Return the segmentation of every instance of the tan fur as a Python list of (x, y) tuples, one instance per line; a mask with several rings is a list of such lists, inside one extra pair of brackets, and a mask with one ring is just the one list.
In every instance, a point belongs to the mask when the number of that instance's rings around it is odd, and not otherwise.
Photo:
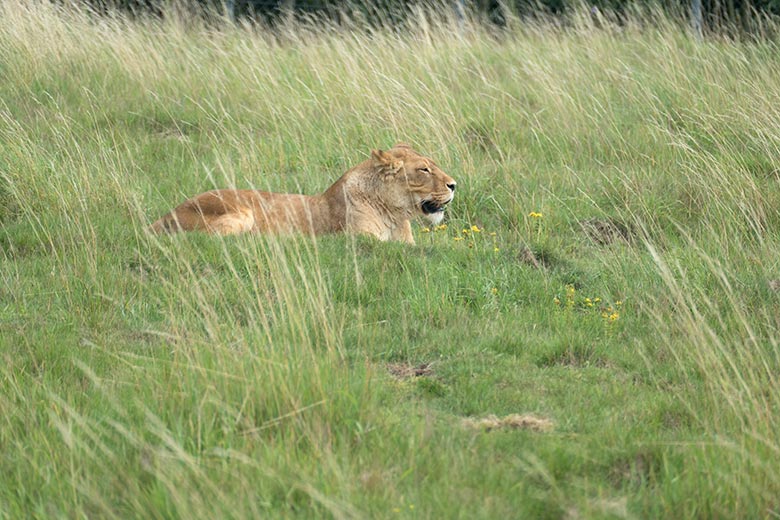
[(180, 231), (201, 231), (225, 235), (249, 232), (281, 234), (298, 233), (317, 235), (342, 232), (372, 235), (381, 240), (396, 240), (414, 244), (410, 219), (423, 215), (435, 224), (441, 221), (443, 208), (453, 199), (455, 182), (430, 159), (421, 155), (404, 144), (398, 144), (388, 151), (374, 150), (370, 158), (348, 171), (322, 194), (314, 196), (272, 193), (254, 190), (218, 190), (206, 192), (189, 199), (151, 225), (152, 232), (169, 233)]

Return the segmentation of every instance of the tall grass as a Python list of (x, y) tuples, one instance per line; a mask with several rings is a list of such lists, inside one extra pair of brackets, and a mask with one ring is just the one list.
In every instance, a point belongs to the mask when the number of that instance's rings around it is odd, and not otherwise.
[[(474, 20), (461, 24), (447, 13), (418, 10), (406, 26), (383, 29), (294, 23), (276, 33), (227, 23), (206, 25), (174, 15), (157, 21), (91, 16), (76, 9), (16, 0), (0, 4), (0, 374), (0, 516), (11, 517), (516, 517), (776, 517), (780, 482), (773, 462), (780, 452), (778, 319), (780, 194), (778, 170), (780, 71), (776, 41), (697, 40), (662, 15), (636, 14), (620, 26), (575, 13), (565, 26), (512, 20), (507, 30), (495, 31)], [(434, 158), (460, 185), (444, 231), (414, 224), (418, 246), (380, 243), (361, 237), (151, 236), (146, 225), (188, 196), (219, 186), (319, 193), (368, 152), (404, 140)], [(529, 414), (553, 421), (554, 431), (474, 430), (464, 418)]]

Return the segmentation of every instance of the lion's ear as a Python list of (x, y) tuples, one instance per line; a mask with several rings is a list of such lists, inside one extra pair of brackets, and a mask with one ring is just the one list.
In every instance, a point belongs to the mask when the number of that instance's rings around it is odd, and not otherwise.
[(393, 157), (388, 153), (379, 149), (375, 149), (377, 150), (372, 150), (371, 155), (374, 162), (375, 166), (389, 166), (393, 161)]
[(399, 172), (403, 167), (405, 163), (401, 160), (394, 160), (389, 169), (388, 174), (395, 174)]
[(379, 172), (387, 176), (393, 175), (403, 168), (403, 161), (382, 150), (373, 150), (371, 154), (374, 165)]

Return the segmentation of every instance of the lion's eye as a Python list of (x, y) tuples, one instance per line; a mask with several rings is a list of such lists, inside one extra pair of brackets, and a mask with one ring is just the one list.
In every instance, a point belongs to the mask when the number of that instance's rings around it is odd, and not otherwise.
[(420, 168), (417, 170), (423, 173), (430, 174), (431, 172), (429, 168), (425, 167), (421, 168)]

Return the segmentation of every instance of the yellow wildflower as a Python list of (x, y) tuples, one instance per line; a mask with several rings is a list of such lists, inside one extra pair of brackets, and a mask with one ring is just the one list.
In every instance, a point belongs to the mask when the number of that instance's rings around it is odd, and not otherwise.
[(498, 289), (494, 287), (491, 290), (491, 291), (493, 295), (497, 295), (498, 293)]
[(470, 230), (468, 229), (463, 229), (462, 232), (464, 235), (468, 235), (470, 232)]
[(454, 237), (455, 242), (456, 241), (460, 241), (463, 240), (463, 237)]
[(496, 236), (496, 232), (491, 232), (489, 234), (491, 237), (495, 237)]
[(565, 286), (566, 298), (566, 308), (572, 308), (575, 303), (575, 294), (576, 290), (573, 285), (570, 284)]
[(434, 231), (443, 231), (447, 229), (447, 224), (440, 224), (434, 228)]
[(497, 247), (494, 247), (494, 252), (498, 252), (501, 250)]
[(429, 233), (430, 231), (431, 230), (427, 227), (423, 227), (425, 228), (422, 228), (421, 232), (424, 233)]
[(609, 315), (609, 320), (612, 321), (616, 321), (619, 317), (619, 313), (615, 312)]
[(473, 231), (475, 233), (479, 233), (482, 231), (478, 226), (474, 225), (471, 226), (471, 231)]
[(532, 211), (527, 215), (532, 218), (542, 218), (542, 213)]

